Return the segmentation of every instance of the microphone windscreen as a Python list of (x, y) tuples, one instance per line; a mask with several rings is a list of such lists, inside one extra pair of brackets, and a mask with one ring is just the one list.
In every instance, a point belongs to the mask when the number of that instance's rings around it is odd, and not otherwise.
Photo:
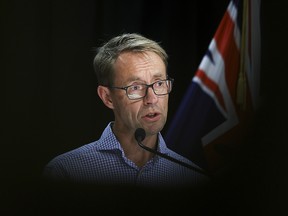
[(146, 135), (146, 133), (144, 129), (142, 128), (137, 128), (134, 135), (135, 135), (135, 139), (139, 142), (143, 141), (145, 139)]

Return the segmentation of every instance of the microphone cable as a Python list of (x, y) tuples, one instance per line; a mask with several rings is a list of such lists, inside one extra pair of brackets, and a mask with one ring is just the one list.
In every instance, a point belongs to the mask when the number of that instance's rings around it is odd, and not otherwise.
[(150, 152), (160, 156), (171, 161), (179, 164), (187, 168), (191, 169), (204, 175), (209, 176), (203, 169), (199, 168), (196, 167), (182, 161), (176, 159), (168, 155), (162, 153), (158, 151), (148, 147), (143, 144), (142, 142), (145, 138), (146, 137), (146, 133), (144, 129), (142, 128), (137, 128), (134, 134), (135, 138), (136, 139), (139, 146), (144, 149)]

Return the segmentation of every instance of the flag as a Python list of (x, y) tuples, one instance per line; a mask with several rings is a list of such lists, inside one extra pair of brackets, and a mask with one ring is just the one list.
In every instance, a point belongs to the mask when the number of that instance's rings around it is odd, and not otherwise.
[(196, 71), (176, 113), (172, 120), (167, 132), (164, 136), (168, 147), (193, 161), (202, 168), (212, 170), (223, 163), (226, 149), (235, 149), (241, 142), (245, 136), (248, 124), (253, 117), (253, 113), (258, 109), (260, 102), (260, 27), (260, 0), (231, 0), (202, 60)]

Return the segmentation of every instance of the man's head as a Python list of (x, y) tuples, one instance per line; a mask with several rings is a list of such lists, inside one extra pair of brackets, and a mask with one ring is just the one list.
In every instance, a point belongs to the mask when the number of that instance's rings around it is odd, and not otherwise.
[(120, 36), (113, 38), (100, 48), (94, 60), (94, 66), (97, 76), (99, 85), (98, 88), (98, 95), (106, 106), (113, 110), (115, 117), (114, 129), (121, 133), (133, 133), (139, 127), (144, 128), (148, 136), (157, 134), (164, 126), (166, 122), (168, 109), (168, 95), (172, 88), (172, 81), (167, 75), (167, 53), (161, 48), (159, 44), (138, 34), (125, 34)]
[(166, 67), (168, 66), (168, 56), (164, 49), (156, 42), (145, 37), (139, 34), (133, 33), (129, 33), (114, 37), (97, 50), (97, 54), (94, 59), (93, 65), (96, 73), (99, 85), (110, 86), (114, 85), (114, 64), (120, 54), (124, 52), (137, 52), (141, 53), (149, 51), (154, 52), (161, 57)]

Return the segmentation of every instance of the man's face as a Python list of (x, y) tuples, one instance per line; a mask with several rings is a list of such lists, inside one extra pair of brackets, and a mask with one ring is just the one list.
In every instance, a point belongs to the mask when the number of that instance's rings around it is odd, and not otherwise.
[[(130, 100), (127, 96), (125, 90), (113, 89), (111, 91), (111, 96), (115, 118), (115, 124), (114, 126), (117, 131), (121, 131), (121, 133), (129, 133), (133, 132), (140, 127), (146, 131), (147, 136), (158, 133), (164, 126), (166, 122), (168, 109), (168, 95), (158, 96), (153, 92), (152, 88), (148, 88), (147, 95), (143, 98), (135, 100)], [(166, 68), (161, 58), (153, 52), (139, 53), (126, 52), (120, 55), (115, 63), (115, 73), (114, 86), (123, 87), (135, 84), (150, 84), (160, 80), (166, 80)]]

